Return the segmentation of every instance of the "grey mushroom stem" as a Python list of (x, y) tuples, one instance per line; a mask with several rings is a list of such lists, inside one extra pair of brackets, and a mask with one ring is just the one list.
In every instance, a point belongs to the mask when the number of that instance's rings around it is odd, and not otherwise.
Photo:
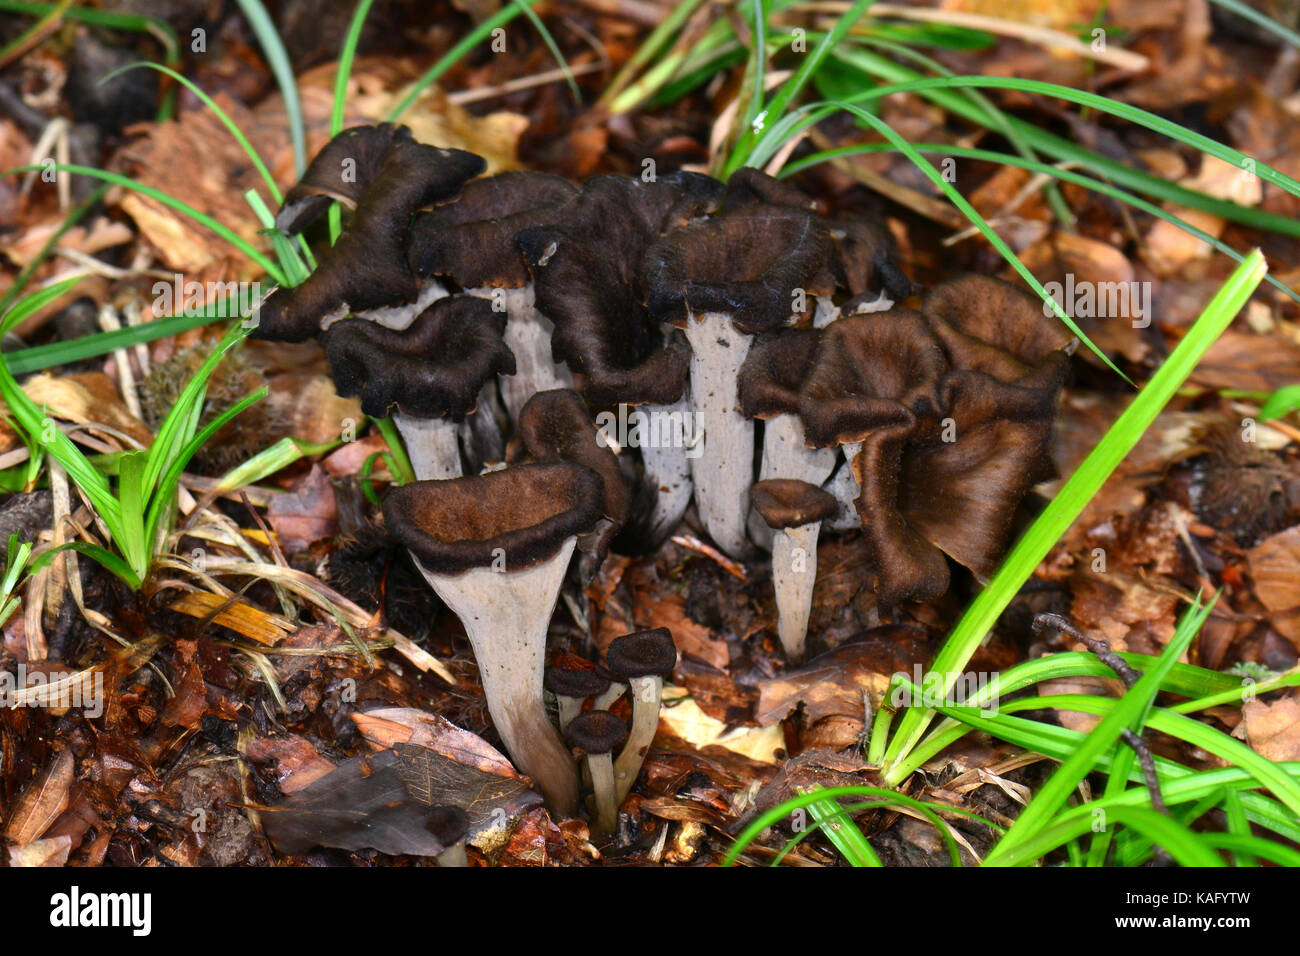
[(613, 703), (621, 697), (627, 688), (625, 684), (613, 681), (608, 689), (603, 693), (597, 696), (593, 703), (593, 710), (609, 710)]
[(773, 534), (771, 563), (778, 615), (778, 635), (789, 661), (800, 661), (804, 654), (817, 568), (817, 544), (821, 523), (814, 522), (805, 525), (777, 530)]
[(689, 397), (684, 397), (674, 404), (645, 406), (641, 409), (649, 423), (666, 423), (651, 430), (651, 437), (640, 446), (646, 481), (657, 489), (656, 503), (650, 522), (651, 539), (656, 542), (664, 540), (678, 524), (689, 505), (693, 490), (690, 455), (695, 454), (695, 443), (701, 438), (693, 426), (693, 417)]
[(639, 773), (645, 757), (657, 731), (662, 692), (663, 678), (658, 675), (629, 678), (629, 684), (632, 697), (633, 717), (627, 742), (614, 763), (615, 801), (620, 804), (630, 790)]
[(458, 426), (447, 417), (421, 418), (394, 412), (393, 419), (402, 437), (417, 479), (443, 479), (459, 477), (462, 473), (458, 439)]
[(478, 567), (458, 575), (444, 575), (421, 569), (430, 586), (463, 623), (474, 651), (490, 715), (515, 765), (537, 783), (551, 811), (570, 818), (578, 807), (578, 780), (572, 756), (546, 715), (543, 693), (544, 658), (549, 621), (577, 539), (571, 536), (554, 556), (529, 569), (511, 572)]
[(861, 526), (861, 520), (856, 509), (856, 501), (861, 491), (852, 467), (854, 460), (861, 449), (861, 442), (856, 442), (842, 446), (845, 459), (830, 480), (824, 484), (824, 489), (836, 499), (840, 506), (835, 516), (824, 523), (836, 531), (852, 530)]
[(465, 843), (463, 839), (444, 850), (436, 859), (436, 866), (441, 867), (468, 867), (467, 853)]
[(581, 712), (585, 697), (573, 697), (556, 694), (558, 712), (559, 726), (562, 733), (567, 729), (569, 725)]
[(595, 811), (591, 826), (593, 839), (603, 840), (613, 835), (617, 827), (617, 817), (620, 800), (616, 795), (615, 771), (612, 756), (609, 752), (586, 755), (586, 762), (590, 774), (595, 806)]
[(688, 314), (685, 332), (693, 351), (690, 374), (692, 400), (700, 418), (703, 441), (702, 451), (691, 463), (695, 499), (700, 518), (715, 543), (732, 558), (742, 558), (750, 551), (745, 535), (749, 489), (752, 483), (754, 423), (740, 412), (737, 391), (737, 377), (751, 345), (752, 337), (735, 329), (728, 313)]
[(535, 286), (530, 282), (520, 288), (510, 289), (478, 288), (467, 290), (469, 294), (495, 302), (503, 301), (507, 317), (504, 341), (514, 355), (516, 362), (516, 375), (501, 377), (500, 384), (502, 398), (510, 420), (516, 423), (520, 411), (529, 398), (537, 392), (574, 386), (572, 375), (564, 364), (555, 362), (551, 350), (552, 322), (535, 308)]
[[(806, 446), (803, 424), (797, 414), (785, 413), (764, 421), (763, 455), (760, 470), (760, 481), (775, 478), (796, 479), (820, 486), (832, 475), (836, 459), (835, 448), (819, 449)], [(771, 549), (773, 532), (755, 511), (751, 511), (749, 521), (750, 536), (754, 543), (767, 550)]]

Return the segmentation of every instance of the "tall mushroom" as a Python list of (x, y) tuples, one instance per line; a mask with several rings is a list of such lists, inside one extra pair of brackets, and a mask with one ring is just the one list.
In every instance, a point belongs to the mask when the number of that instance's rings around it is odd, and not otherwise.
[[(483, 158), (467, 152), (414, 143), (405, 127), (384, 127), (347, 130), (332, 141), (311, 165), (303, 184), (291, 191), (278, 219), (288, 229), (299, 229), (325, 209), (324, 198), (354, 199), (355, 211), (336, 244), (320, 253), (317, 269), (298, 287), (278, 290), (261, 305), (253, 337), (279, 341), (306, 341), (332, 321), (350, 313), (372, 312), (371, 319), (398, 328), (408, 325), (413, 317), (444, 290), (423, 286), (406, 262), (411, 219), (419, 209), (455, 195), (465, 182), (483, 170)], [(373, 312), (382, 309), (396, 309), (391, 314)]]
[(816, 485), (801, 480), (776, 478), (757, 482), (750, 491), (754, 507), (774, 533), (772, 543), (772, 573), (778, 616), (778, 635), (790, 662), (800, 661), (804, 654), (817, 568), (817, 543), (821, 522), (834, 514), (837, 507), (835, 499)]
[[(635, 512), (632, 532), (647, 551), (659, 545), (679, 522), (692, 496), (689, 462), (694, 435), (686, 393), (690, 355), (684, 344), (676, 344), (648, 314), (638, 276), (647, 248), (665, 232), (714, 207), (721, 198), (722, 185), (705, 176), (681, 173), (647, 182), (620, 176), (597, 176), (588, 181), (577, 198), (558, 210), (554, 222), (520, 231), (517, 238), (536, 284), (538, 307), (556, 324), (551, 343), (556, 357), (582, 376), (581, 390), (593, 405), (619, 405), (614, 421), (633, 425), (618, 441), (634, 444), (641, 457), (652, 503), (645, 518)], [(636, 406), (629, 415), (622, 406)]]
[(647, 252), (643, 281), (652, 315), (683, 327), (692, 351), (690, 375), (692, 402), (702, 424), (703, 449), (692, 462), (696, 506), (709, 534), (722, 550), (736, 558), (749, 551), (745, 535), (749, 488), (752, 482), (754, 424), (740, 412), (736, 381), (755, 334), (785, 326), (808, 297), (799, 294), (824, 267), (829, 239), (812, 214), (789, 207), (772, 207), (744, 204), (704, 220), (695, 220), (668, 234)]
[(664, 627), (630, 633), (615, 639), (607, 648), (604, 663), (605, 669), (629, 682), (633, 708), (633, 723), (627, 742), (615, 763), (616, 801), (621, 802), (634, 783), (657, 731), (663, 680), (676, 665), (677, 651), (670, 632)]
[(922, 433), (940, 435), (944, 405), (940, 383), (949, 366), (940, 343), (920, 314), (903, 309), (880, 314), (840, 318), (824, 331), (825, 340), (800, 394), (801, 416), (809, 442), (820, 447), (841, 446), (859, 481), (864, 468), (873, 480), (851, 491), (879, 580), (878, 590), (886, 604), (908, 597), (930, 599), (947, 589), (947, 563), (897, 516), (897, 509), (881, 509), (882, 484), (892, 481), (896, 493), (902, 450), (909, 437)]
[(430, 586), (461, 620), (474, 651), (488, 708), (495, 726), (516, 765), (536, 781), (553, 813), (571, 816), (577, 807), (577, 778), (572, 758), (547, 716), (542, 692), (547, 628), (578, 536), (592, 532), (599, 519), (603, 491), (599, 477), (588, 468), (569, 462), (519, 465), (473, 477), (414, 483), (391, 489), (383, 505), (386, 528), (411, 551)]
[(486, 301), (461, 294), (436, 301), (405, 331), (395, 331), (359, 318), (336, 323), (321, 334), (338, 394), (346, 397), (360, 395), (364, 413), (379, 418), (392, 413), (419, 479), (454, 478), (462, 473), (456, 426), (471, 411), (484, 382), (514, 372), (514, 357), (501, 339), (506, 317), (493, 311)]
[(469, 294), (488, 299), (508, 316), (505, 339), (517, 358), (518, 373), (501, 383), (502, 398), (511, 421), (515, 421), (523, 405), (534, 392), (572, 385), (571, 374), (552, 357), (550, 340), (552, 323), (536, 306), (533, 283), (515, 241), (516, 232), (554, 217), (555, 211), (577, 193), (576, 188), (560, 177), (532, 172), (507, 172), (469, 183), (456, 198), (418, 216), (414, 225), (409, 257), (416, 274), (450, 279)]
[(622, 720), (608, 711), (593, 710), (579, 715), (568, 726), (564, 736), (570, 745), (584, 752), (592, 783), (595, 809), (591, 830), (593, 839), (604, 842), (616, 831), (619, 799), (616, 795), (615, 773), (611, 753), (624, 744), (628, 737), (628, 728)]

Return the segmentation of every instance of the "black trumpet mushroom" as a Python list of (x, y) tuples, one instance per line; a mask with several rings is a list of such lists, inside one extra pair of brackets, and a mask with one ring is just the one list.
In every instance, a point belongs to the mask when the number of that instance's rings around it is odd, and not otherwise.
[(466, 292), (489, 300), (507, 316), (505, 339), (517, 358), (518, 374), (500, 383), (503, 401), (510, 420), (515, 422), (523, 405), (534, 392), (572, 385), (571, 373), (551, 355), (551, 321), (535, 304), (535, 288), (514, 237), (519, 231), (553, 218), (557, 209), (577, 194), (577, 189), (562, 178), (535, 172), (507, 172), (470, 182), (455, 198), (417, 216), (413, 227), (408, 259), (416, 274), (447, 279)]
[[(253, 337), (277, 341), (302, 342), (316, 335), (325, 325), (346, 315), (387, 309), (370, 315), (371, 320), (401, 329), (432, 300), (445, 293), (441, 287), (422, 286), (406, 261), (411, 219), (420, 208), (452, 197), (485, 166), (482, 157), (464, 151), (439, 148), (415, 142), (404, 127), (353, 128), (338, 135), (314, 160), (301, 185), (292, 190), (278, 218), (288, 228), (300, 228), (324, 210), (326, 198), (354, 202), (352, 218), (336, 243), (320, 254), (318, 266), (300, 286), (276, 291), (261, 305)], [(348, 173), (336, 174), (335, 167), (351, 172), (357, 181), (347, 182)], [(344, 164), (355, 159), (355, 170)]]
[(457, 427), (473, 409), (484, 383), (515, 371), (515, 358), (502, 339), (506, 317), (493, 311), (488, 301), (458, 294), (434, 302), (405, 331), (392, 330), (363, 319), (349, 319), (334, 324), (319, 337), (328, 357), (337, 392), (344, 397), (360, 396), (364, 413), (377, 417), (394, 416), (418, 479), (454, 478), (462, 474)]
[(666, 235), (647, 252), (642, 278), (652, 316), (682, 328), (691, 347), (691, 396), (703, 433), (703, 448), (691, 464), (696, 506), (701, 520), (716, 544), (732, 557), (744, 557), (750, 550), (745, 534), (749, 488), (752, 483), (753, 422), (740, 411), (736, 381), (755, 335), (788, 325), (798, 311), (808, 309), (807, 287), (824, 269), (830, 241), (814, 214), (791, 206), (769, 206), (744, 202), (705, 219), (694, 220)]
[(615, 639), (607, 648), (604, 664), (606, 670), (628, 682), (632, 696), (633, 722), (627, 743), (615, 762), (616, 800), (620, 803), (633, 786), (657, 730), (662, 694), (663, 678), (672, 672), (677, 660), (677, 652), (671, 633), (664, 627), (630, 633)]
[(592, 783), (594, 808), (591, 830), (593, 839), (603, 841), (612, 836), (616, 829), (619, 798), (616, 794), (615, 773), (612, 754), (628, 740), (628, 728), (622, 720), (608, 711), (592, 710), (579, 715), (567, 727), (565, 737), (571, 746), (584, 752)]
[(516, 765), (536, 781), (551, 811), (571, 817), (577, 808), (577, 777), (571, 756), (547, 716), (542, 695), (547, 628), (578, 537), (596, 530), (604, 488), (597, 473), (569, 461), (518, 465), (472, 477), (412, 483), (392, 489), (383, 503), (386, 528), (410, 550), (430, 586), (461, 620), (474, 651), (488, 708), (495, 726)]

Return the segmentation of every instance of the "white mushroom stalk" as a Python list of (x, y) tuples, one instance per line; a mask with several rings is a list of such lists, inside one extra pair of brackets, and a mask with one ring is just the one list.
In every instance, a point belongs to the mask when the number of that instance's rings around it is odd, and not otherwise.
[(803, 658), (813, 599), (817, 568), (817, 546), (821, 522), (773, 531), (771, 565), (778, 612), (778, 636), (789, 660), (798, 661)]
[[(811, 448), (807, 446), (802, 422), (796, 413), (782, 413), (764, 421), (763, 449), (759, 481), (777, 478), (795, 479), (819, 486), (825, 483), (834, 470), (836, 455), (835, 448)], [(767, 550), (772, 548), (772, 532), (761, 518), (753, 515), (749, 523), (750, 535), (755, 544)]]
[(502, 376), (500, 380), (502, 399), (511, 422), (517, 421), (519, 412), (530, 397), (537, 392), (573, 387), (573, 377), (567, 366), (554, 360), (551, 349), (552, 322), (535, 307), (535, 292), (533, 282), (518, 288), (498, 288), (484, 287), (467, 290), (470, 295), (491, 300), (498, 309), (497, 302), (503, 303), (507, 318), (504, 340), (516, 358), (516, 373), (512, 376)]
[(616, 800), (619, 804), (630, 790), (636, 779), (657, 731), (661, 701), (663, 678), (659, 675), (629, 678), (633, 707), (633, 718), (627, 741), (613, 765), (613, 772)]
[(591, 780), (595, 810), (592, 823), (592, 835), (598, 839), (604, 839), (612, 835), (617, 828), (618, 807), (621, 798), (616, 795), (616, 788), (614, 764), (611, 754), (607, 751), (603, 753), (588, 754), (586, 758)]
[(690, 396), (686, 395), (675, 404), (644, 406), (637, 410), (644, 414), (648, 422), (662, 424), (650, 430), (652, 435), (639, 446), (645, 471), (645, 481), (657, 490), (655, 505), (649, 524), (651, 539), (657, 541), (664, 540), (679, 523), (689, 505), (693, 490), (691, 457), (697, 453), (700, 436), (693, 427), (693, 415)]
[(730, 315), (723, 313), (690, 314), (686, 317), (685, 334), (693, 350), (690, 375), (692, 401), (699, 416), (703, 447), (691, 463), (695, 502), (701, 520), (717, 546), (733, 558), (743, 558), (750, 550), (745, 534), (749, 489), (752, 483), (754, 424), (741, 413), (737, 394), (737, 378), (753, 337), (734, 328)]
[(458, 438), (459, 426), (446, 417), (424, 418), (407, 415), (395, 410), (392, 417), (401, 436), (417, 480), (454, 478), (463, 475)]
[(827, 520), (826, 525), (831, 529), (837, 531), (848, 531), (861, 527), (862, 523), (856, 508), (856, 502), (860, 494), (860, 488), (853, 469), (853, 463), (861, 449), (861, 441), (842, 445), (844, 460), (829, 481), (823, 484), (824, 489), (834, 497), (839, 505), (835, 516)]
[(527, 570), (505, 573), (489, 568), (475, 568), (458, 575), (443, 575), (420, 568), (431, 587), (462, 622), (472, 645), (491, 718), (516, 766), (538, 784), (548, 804), (555, 812), (571, 814), (578, 804), (577, 777), (571, 755), (544, 711), (543, 678), (547, 629), (577, 538), (569, 537), (554, 556)]

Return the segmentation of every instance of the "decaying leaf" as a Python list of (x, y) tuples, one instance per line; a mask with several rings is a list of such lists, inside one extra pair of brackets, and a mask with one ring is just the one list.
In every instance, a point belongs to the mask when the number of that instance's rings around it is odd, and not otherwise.
[(30, 782), (17, 801), (5, 830), (5, 836), (17, 844), (28, 844), (38, 839), (69, 805), (69, 794), (74, 775), (74, 758), (71, 751), (65, 749), (56, 756), (49, 768)]
[(1270, 704), (1259, 700), (1248, 702), (1243, 708), (1247, 739), (1251, 747), (1262, 756), (1275, 761), (1291, 761), (1300, 760), (1300, 698), (1293, 694)]

